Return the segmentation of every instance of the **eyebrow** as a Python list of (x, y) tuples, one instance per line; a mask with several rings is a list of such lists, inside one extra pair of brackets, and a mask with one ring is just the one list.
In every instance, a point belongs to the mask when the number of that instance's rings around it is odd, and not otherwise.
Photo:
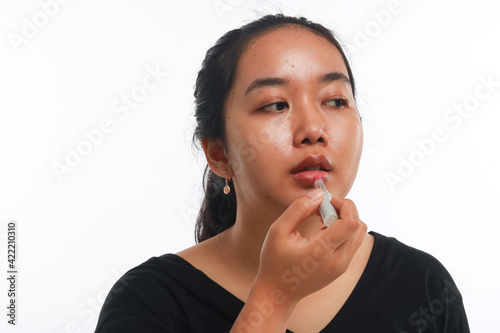
[(288, 85), (289, 81), (287, 79), (275, 77), (275, 78), (271, 77), (269, 78), (262, 78), (254, 80), (249, 86), (246, 91), (245, 94), (246, 95), (251, 91), (255, 89), (263, 87)]
[(349, 78), (344, 74), (340, 72), (333, 72), (329, 73), (322, 75), (319, 81), (322, 83), (334, 82), (335, 81), (340, 81), (350, 86), (351, 86), (351, 82)]
[[(246, 90), (245, 95), (249, 94), (252, 90), (263, 87), (277, 86), (281, 86), (289, 84), (289, 80), (284, 78), (274, 77), (269, 77), (265, 78), (260, 78), (253, 81)], [(340, 72), (333, 72), (324, 74), (320, 77), (319, 82), (323, 83), (327, 83), (336, 81), (340, 81), (350, 86), (351, 82), (348, 77), (344, 74)]]

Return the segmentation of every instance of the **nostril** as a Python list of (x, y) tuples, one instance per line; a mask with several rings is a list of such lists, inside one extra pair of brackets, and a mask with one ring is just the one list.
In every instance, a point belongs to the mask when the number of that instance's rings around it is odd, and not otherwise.
[[(310, 138), (304, 138), (301, 142), (301, 144), (311, 144), (313, 142)], [(313, 141), (315, 142), (323, 143), (326, 141), (322, 138), (324, 137), (320, 137)]]
[(310, 139), (306, 138), (302, 140), (301, 143), (302, 144), (306, 144), (311, 143)]

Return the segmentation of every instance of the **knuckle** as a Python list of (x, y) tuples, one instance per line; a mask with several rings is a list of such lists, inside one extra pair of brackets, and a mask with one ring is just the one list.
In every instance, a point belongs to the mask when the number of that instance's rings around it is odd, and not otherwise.
[(349, 264), (349, 263), (344, 256), (333, 256), (330, 263), (332, 268), (332, 270), (336, 271), (336, 272), (341, 274), (347, 271)]
[(342, 260), (338, 266), (339, 270), (343, 273), (347, 271), (349, 266), (350, 262), (346, 260)]
[(360, 226), (360, 221), (358, 218), (354, 217), (349, 217), (344, 220), (345, 222), (345, 226), (348, 231), (355, 232)]
[(350, 206), (355, 206), (354, 202), (350, 199), (346, 198), (343, 200), (345, 200), (345, 204), (349, 205)]
[(338, 268), (341, 264), (341, 260), (342, 258), (337, 254), (338, 255), (333, 255), (331, 258), (330, 265), (331, 263), (332, 267)]
[(284, 237), (282, 236), (286, 234), (286, 223), (273, 223), (268, 230), (268, 237), (272, 238), (272, 239)]
[(280, 224), (278, 223), (273, 223), (269, 228), (267, 233), (267, 237), (268, 239), (273, 240), (280, 236), (282, 232), (281, 231)]
[(357, 216), (358, 214), (357, 208), (354, 202), (350, 199), (345, 199), (345, 204), (346, 208)]
[(278, 227), (278, 223), (273, 223), (269, 228), (267, 233), (269, 237), (273, 235), (277, 232), (279, 228)]

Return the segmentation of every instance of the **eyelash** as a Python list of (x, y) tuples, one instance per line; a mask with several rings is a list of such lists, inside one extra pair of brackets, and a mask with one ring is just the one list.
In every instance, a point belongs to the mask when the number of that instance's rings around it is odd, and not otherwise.
[(260, 109), (260, 110), (265, 111), (273, 111), (278, 112), (283, 110), (284, 108), (277, 110), (270, 110), (269, 108), (273, 106), (282, 105), (287, 108), (288, 108), (288, 104), (287, 102), (279, 101), (281, 102), (277, 102), (266, 105), (261, 108)]
[(343, 105), (337, 106), (333, 106), (339, 109), (342, 109), (348, 106), (348, 101), (347, 99), (337, 98), (335, 99), (334, 99), (327, 101), (327, 103), (333, 101), (338, 102), (336, 101), (341, 101), (341, 104)]
[[(278, 112), (283, 110), (288, 107), (288, 103), (280, 101), (263, 106), (260, 110), (265, 111), (271, 111)], [(338, 101), (342, 102), (340, 106), (326, 104), (330, 106), (334, 107), (338, 109), (342, 109), (348, 106), (348, 100), (340, 98), (335, 98), (337, 99), (332, 99), (327, 101), (326, 103), (334, 101), (336, 105)], [(282, 108), (274, 110), (270, 110), (269, 108), (273, 106), (279, 106), (277, 105), (283, 106)]]

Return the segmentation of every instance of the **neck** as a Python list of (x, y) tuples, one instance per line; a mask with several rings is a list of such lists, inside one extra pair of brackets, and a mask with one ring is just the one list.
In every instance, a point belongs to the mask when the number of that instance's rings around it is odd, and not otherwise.
[(245, 266), (245, 270), (250, 270), (256, 274), (259, 268), (260, 254), (261, 248), (269, 228), (275, 219), (259, 214), (251, 214), (244, 212), (238, 207), (237, 217), (234, 226), (225, 231), (221, 236), (221, 246), (225, 256), (229, 258), (234, 264)]
[[(222, 233), (220, 239), (221, 250), (226, 258), (235, 265), (239, 266), (253, 276), (257, 274), (259, 267), (261, 249), (269, 228), (276, 219), (278, 219), (282, 212), (266, 213), (264, 209), (246, 209), (238, 207), (236, 221), (234, 225)], [(312, 216), (299, 225), (298, 231), (306, 238), (313, 234), (318, 232), (324, 225), (318, 216)]]

